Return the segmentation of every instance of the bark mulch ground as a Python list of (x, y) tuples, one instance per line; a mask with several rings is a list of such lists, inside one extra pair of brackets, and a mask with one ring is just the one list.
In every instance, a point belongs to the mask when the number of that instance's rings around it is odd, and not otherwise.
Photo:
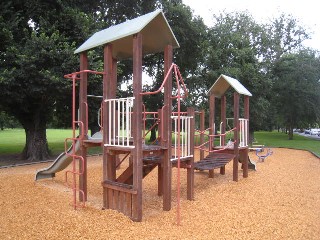
[[(102, 204), (102, 189), (101, 185), (102, 165), (102, 156), (88, 158), (88, 202), (85, 208), (74, 211), (70, 205), (72, 193), (64, 184), (64, 172), (59, 172), (54, 180), (41, 180), (34, 183), (34, 177), (36, 170), (48, 166), (48, 163), (0, 169), (0, 239), (247, 239), (320, 239), (320, 160), (310, 153), (305, 151), (286, 149), (273, 149), (273, 155), (269, 157), (262, 163), (257, 163), (257, 171), (249, 171), (249, 178), (243, 179), (239, 168), (239, 182), (232, 182), (232, 162), (226, 165), (226, 175), (219, 175), (217, 170), (213, 179), (209, 179), (207, 171), (197, 171), (195, 175), (195, 201), (186, 201), (186, 175), (183, 169), (181, 176), (181, 226), (176, 226), (176, 169), (173, 169), (173, 197), (172, 210), (167, 212), (162, 211), (162, 198), (157, 196), (157, 171), (154, 171), (143, 180), (144, 193), (143, 198), (143, 222), (133, 222), (122, 214), (112, 210), (101, 210)], [(251, 153), (251, 159), (256, 159), (255, 154)]]

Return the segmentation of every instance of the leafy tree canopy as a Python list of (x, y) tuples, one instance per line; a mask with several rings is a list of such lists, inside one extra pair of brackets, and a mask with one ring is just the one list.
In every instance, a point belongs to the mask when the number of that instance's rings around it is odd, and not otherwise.
[(85, 14), (78, 8), (74, 1), (34, 1), (1, 1), (0, 6), (1, 26), (0, 33), (2, 45), (0, 51), (0, 87), (2, 91), (0, 95), (0, 104), (2, 109), (17, 119), (26, 130), (26, 144), (22, 157), (32, 160), (40, 160), (48, 158), (48, 149), (45, 131), (47, 122), (51, 119), (55, 104), (59, 101), (64, 101), (70, 90), (70, 83), (62, 76), (78, 68), (78, 59), (73, 53), (76, 46), (83, 42), (93, 25), (93, 21), (89, 21), (90, 16)]
[(289, 129), (289, 138), (292, 139), (293, 128), (299, 128), (308, 127), (311, 125), (316, 123), (320, 116), (320, 112), (319, 108), (320, 102), (320, 59), (316, 56), (314, 51), (306, 50), (302, 50), (297, 53), (283, 55), (280, 60), (276, 64), (274, 70), (275, 79), (274, 80), (274, 89), (273, 87), (274, 94), (273, 103), (276, 109), (278, 119), (282, 119), (282, 124)]

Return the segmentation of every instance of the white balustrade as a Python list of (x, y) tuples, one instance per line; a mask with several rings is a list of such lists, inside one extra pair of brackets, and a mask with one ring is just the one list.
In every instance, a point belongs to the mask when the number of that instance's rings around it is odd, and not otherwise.
[[(177, 116), (171, 116), (171, 117), (173, 121), (173, 129), (174, 145), (173, 156), (170, 161), (177, 160), (180, 154), (180, 159), (184, 159), (186, 158), (193, 157), (193, 149), (191, 149), (191, 131), (193, 131), (193, 129), (191, 129), (191, 122), (192, 116), (180, 116), (180, 133), (178, 130), (178, 125), (179, 117)], [(178, 137), (180, 134), (180, 152), (178, 150)]]
[(240, 140), (239, 143), (239, 147), (247, 147), (248, 145), (248, 137), (249, 139), (248, 132), (248, 119), (240, 118), (239, 121), (240, 128), (239, 135), (240, 133), (239, 140)]
[(105, 99), (106, 109), (108, 112), (107, 117), (108, 115), (108, 126), (104, 126), (104, 131), (107, 131), (107, 143), (103, 144), (106, 146), (117, 146), (130, 147), (134, 148), (131, 143), (131, 124), (132, 112), (134, 97), (129, 97), (127, 98), (109, 99)]

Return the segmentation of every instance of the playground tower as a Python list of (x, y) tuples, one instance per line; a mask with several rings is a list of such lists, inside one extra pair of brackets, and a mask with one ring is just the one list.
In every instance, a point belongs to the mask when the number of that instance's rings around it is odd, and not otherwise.
[[(74, 52), (80, 55), (80, 94), (79, 98), (80, 108), (79, 121), (83, 123), (83, 128), (87, 130), (87, 98), (88, 64), (87, 52), (95, 47), (103, 46), (104, 65), (103, 84), (102, 123), (103, 139), (101, 143), (84, 137), (79, 153), (84, 160), (81, 167), (80, 184), (80, 201), (86, 201), (87, 185), (86, 179), (87, 171), (86, 162), (87, 148), (93, 145), (101, 145), (103, 149), (103, 174), (102, 178), (103, 196), (103, 207), (118, 210), (136, 221), (142, 221), (142, 178), (158, 166), (158, 193), (163, 196), (163, 210), (171, 210), (171, 169), (174, 162), (171, 149), (172, 143), (172, 98), (172, 75), (174, 71), (176, 78), (182, 78), (176, 66), (172, 64), (173, 58), (173, 49), (180, 47), (164, 15), (160, 9), (150, 13), (100, 31), (94, 34)], [(145, 113), (143, 103), (143, 96), (147, 94), (156, 94), (156, 92), (148, 93), (142, 93), (142, 64), (143, 56), (159, 52), (164, 52), (164, 69), (165, 79), (163, 84), (164, 106), (157, 112), (161, 123), (159, 127), (161, 134), (160, 145), (145, 145), (142, 132)], [(133, 96), (128, 98), (117, 98), (117, 62), (126, 59), (132, 59), (133, 65)], [(188, 166), (188, 198), (193, 199), (193, 169), (191, 169), (193, 158), (190, 148), (185, 158), (185, 166)], [(121, 155), (130, 156), (130, 165), (121, 175), (117, 176), (117, 159)], [(179, 81), (183, 84), (183, 80), (176, 80), (180, 88)], [(182, 121), (178, 112), (179, 124)], [(192, 118), (188, 118), (189, 126)]]

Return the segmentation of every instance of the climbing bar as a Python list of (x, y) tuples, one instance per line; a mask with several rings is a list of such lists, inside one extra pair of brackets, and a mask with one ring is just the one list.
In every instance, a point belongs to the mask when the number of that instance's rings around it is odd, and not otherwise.
[[(188, 93), (187, 89), (186, 88), (185, 84), (181, 75), (179, 69), (177, 65), (173, 63), (169, 69), (166, 75), (162, 84), (158, 90), (150, 92), (142, 92), (139, 94), (144, 95), (151, 95), (160, 93), (164, 87), (169, 77), (173, 70), (175, 73), (177, 85), (177, 89), (180, 89), (180, 85), (182, 85), (183, 89), (185, 93), (185, 95), (181, 97), (179, 92), (177, 96), (173, 96), (172, 98), (185, 98)], [(180, 83), (181, 81), (181, 84)]]
[(81, 78), (76, 76), (79, 75), (82, 73), (90, 73), (103, 75), (107, 73), (103, 72), (100, 72), (92, 70), (83, 70), (81, 71), (75, 72), (68, 74), (64, 75), (64, 78), (68, 78), (70, 79), (74, 78), (74, 75), (76, 80), (77, 78), (77, 80)]
[(236, 130), (236, 128), (233, 128), (226, 132), (222, 134), (206, 134), (205, 131), (212, 129), (210, 128), (207, 129), (203, 131), (197, 130), (195, 130), (201, 134), (196, 135), (198, 136), (198, 135), (202, 134), (209, 137), (217, 137), (224, 136), (231, 132)]
[[(230, 149), (230, 146), (226, 145), (219, 149), (209, 150), (209, 148), (207, 148), (203, 147), (209, 143), (210, 147), (211, 145), (211, 141), (208, 141), (198, 146), (193, 147), (196, 149), (202, 150), (206, 152), (212, 153), (219, 152), (223, 151), (227, 149)], [(236, 143), (236, 142), (237, 141), (233, 142)]]
[[(72, 147), (73, 149), (75, 145), (77, 141), (79, 141), (81, 137), (82, 139), (83, 135), (81, 135), (80, 138), (79, 137), (65, 138), (64, 144), (65, 150), (65, 154), (69, 156), (72, 156), (70, 155), (75, 153), (75, 149), (74, 148), (71, 154), (69, 153), (68, 153), (70, 148)], [(68, 141), (72, 140), (70, 141), (72, 141), (72, 144), (69, 148), (68, 145)]]
[(197, 129), (194, 130), (198, 133), (196, 134), (194, 135), (197, 136), (198, 136), (202, 134), (208, 136), (213, 136), (215, 135), (211, 135), (204, 133), (209, 131), (213, 128), (210, 128), (210, 127), (202, 131)]
[[(185, 112), (180, 112), (180, 113), (180, 117), (181, 115), (185, 116), (189, 113)], [(172, 114), (173, 116), (177, 116), (179, 113), (179, 112), (172, 112)]]
[[(67, 174), (70, 173), (74, 174), (75, 175), (83, 175), (84, 171), (83, 167), (81, 168), (83, 169), (81, 171), (77, 171), (76, 169), (71, 170), (67, 170), (66, 173), (66, 178), (65, 178), (67, 183), (68, 183), (67, 180)], [(73, 160), (79, 160), (81, 164), (83, 166), (84, 166), (84, 158), (82, 156), (78, 155), (69, 155), (75, 159)]]
[(119, 160), (119, 162), (116, 166), (116, 168), (118, 168), (130, 154), (130, 152), (126, 154), (120, 162)]
[[(146, 109), (145, 104), (143, 104), (143, 123), (144, 121), (143, 128), (143, 138), (145, 138), (150, 131), (156, 126), (159, 124), (160, 120), (157, 116), (158, 114), (158, 112), (147, 112)], [(151, 127), (151, 129), (150, 127), (146, 133), (146, 120), (156, 120), (156, 121)], [(153, 115), (153, 117), (149, 118), (147, 118), (147, 115)]]
[(152, 129), (156, 127), (154, 126), (157, 126), (160, 122), (160, 120), (157, 120), (148, 130), (144, 135), (144, 138), (148, 135), (149, 131), (150, 133)]

